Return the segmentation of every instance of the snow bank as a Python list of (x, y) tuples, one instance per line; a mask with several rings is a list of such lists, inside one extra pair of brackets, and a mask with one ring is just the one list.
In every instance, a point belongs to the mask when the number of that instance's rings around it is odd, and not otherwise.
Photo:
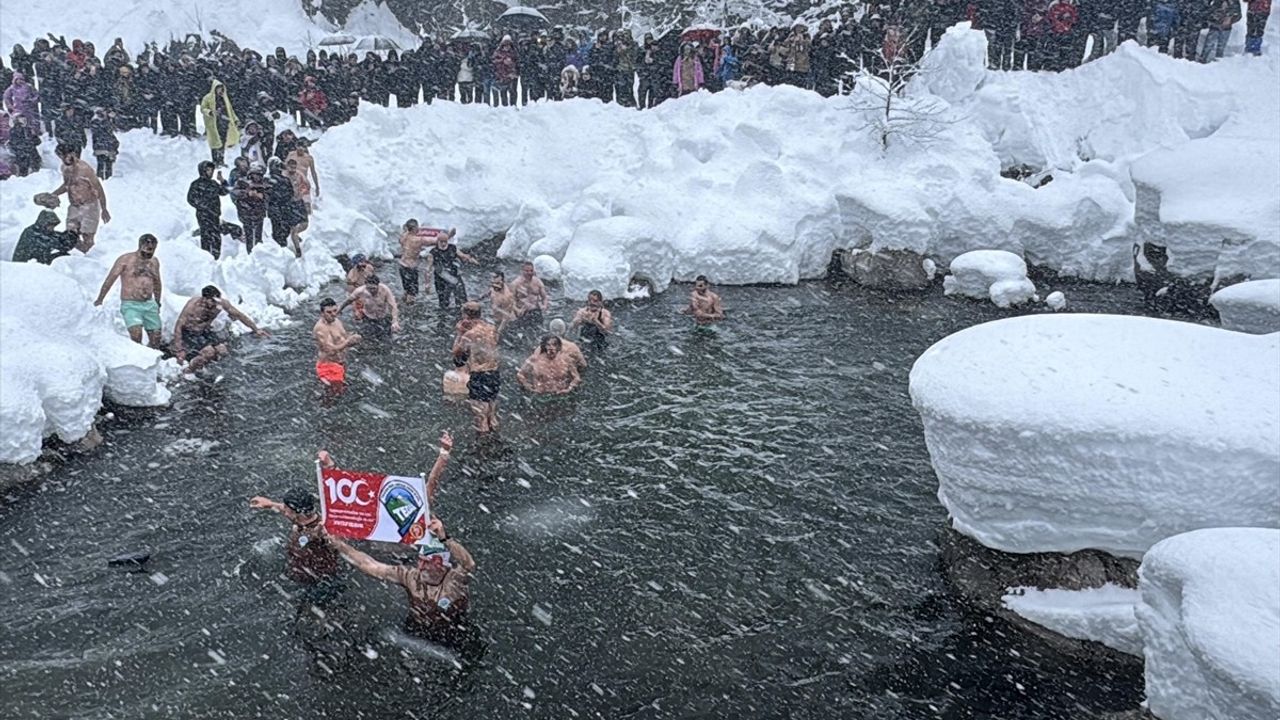
[(1210, 301), (1219, 312), (1224, 329), (1261, 334), (1280, 331), (1280, 279), (1270, 279), (1244, 282), (1229, 286), (1217, 291), (1210, 297)]
[[(268, 15), (259, 8), (232, 1), (212, 2), (205, 0), (115, 0), (108, 6), (96, 0), (28, 0), (24, 2), (0, 2), (0, 46), (7, 50), (15, 44), (21, 44), (30, 51), (32, 41), (49, 33), (65, 36), (68, 42), (76, 38), (93, 42), (100, 58), (117, 38), (121, 38), (132, 57), (153, 40), (162, 47), (172, 39), (182, 40), (191, 32), (210, 40), (209, 32), (216, 30), (243, 47), (250, 47), (265, 55), (279, 45), (300, 56), (308, 49), (317, 47), (319, 40), (339, 29), (319, 14), (310, 17), (304, 9), (311, 3), (300, 0), (288, 0), (272, 3)], [(374, 0), (365, 0), (349, 14), (344, 30), (355, 35), (383, 35), (397, 40), (404, 47), (417, 47), (415, 35), (401, 26), (385, 5)]]
[(1081, 590), (1014, 588), (1003, 598), (1004, 606), (1024, 618), (1069, 638), (1099, 642), (1118, 651), (1139, 656), (1143, 653), (1142, 641), (1134, 611), (1140, 597), (1139, 590), (1108, 584), (1101, 587)]
[(1202, 720), (1206, 718), (1230, 718), (1234, 720), (1272, 720), (1280, 715), (1280, 531), (1248, 528), (1218, 528), (1187, 533), (1164, 540), (1149, 550), (1140, 569), (1141, 602), (1136, 611), (1144, 642), (1147, 705), (1153, 714), (1165, 720)]
[(954, 294), (982, 300), (989, 299), (999, 307), (1005, 308), (1035, 299), (1035, 286), (1027, 277), (1027, 267), (1022, 258), (1010, 252), (999, 250), (976, 250), (965, 253), (953, 260), (950, 266), (951, 274), (944, 278), (944, 292), (948, 295)]
[(0, 363), (0, 463), (26, 463), (38, 458), (44, 437), (55, 434), (67, 443), (82, 439), (92, 428), (104, 391), (115, 401), (131, 405), (158, 405), (168, 402), (169, 391), (156, 380), (161, 355), (115, 333), (105, 313), (92, 308), (90, 299), (72, 278), (37, 264), (4, 263), (0, 263)]
[(917, 360), (909, 378), (913, 402), (922, 417), (928, 449), (940, 482), (939, 495), (957, 530), (992, 548), (1012, 552), (1071, 552), (1088, 547), (1135, 558), (1159, 540), (1188, 530), (1225, 525), (1280, 527), (1280, 352), (1280, 335), (1254, 336), (1191, 324), (1137, 317), (1069, 314), (1010, 318), (965, 329), (938, 342)]

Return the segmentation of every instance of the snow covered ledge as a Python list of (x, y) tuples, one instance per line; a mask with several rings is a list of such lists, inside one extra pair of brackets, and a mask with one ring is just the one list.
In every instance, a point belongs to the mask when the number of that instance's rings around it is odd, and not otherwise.
[(1154, 543), (1187, 530), (1226, 525), (1280, 528), (1280, 494), (1275, 491), (1280, 472), (1280, 335), (1255, 336), (1173, 321), (1106, 315), (1042, 315), (1001, 320), (967, 329), (937, 342), (917, 360), (909, 379), (913, 403), (922, 416), (927, 445), (940, 482), (939, 499), (948, 510), (955, 529), (990, 548), (1014, 553), (1067, 552), (1090, 548), (1137, 559)]
[(1280, 531), (1250, 528), (1216, 528), (1183, 534), (1162, 541), (1149, 550), (1139, 571), (1141, 598), (1135, 612), (1144, 644), (1147, 703), (1152, 713), (1163, 720), (1202, 720), (1209, 717), (1237, 720), (1272, 720), (1280, 716)]
[(94, 309), (74, 279), (43, 265), (0, 262), (0, 463), (27, 463), (39, 458), (44, 438), (55, 434), (65, 442), (76, 442), (91, 431), (104, 394), (121, 404), (145, 406), (167, 404), (170, 392), (157, 381), (161, 354), (117, 335), (104, 311)]
[(1210, 298), (1210, 302), (1220, 313), (1222, 327), (1229, 330), (1259, 334), (1280, 332), (1280, 279), (1248, 281), (1229, 286), (1215, 292)]

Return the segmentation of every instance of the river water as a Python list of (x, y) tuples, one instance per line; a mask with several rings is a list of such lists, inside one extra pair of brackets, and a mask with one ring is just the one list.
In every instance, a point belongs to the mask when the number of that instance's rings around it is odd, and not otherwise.
[[(351, 389), (334, 404), (322, 403), (312, 371), (311, 306), (269, 340), (243, 339), (210, 377), (181, 385), (167, 410), (124, 411), (104, 424), (106, 446), (5, 497), (0, 510), (0, 717), (11, 718), (506, 718), (1095, 718), (1135, 707), (1141, 698), (1141, 671), (1073, 660), (996, 619), (965, 609), (939, 574), (937, 540), (945, 519), (907, 383), (911, 363), (929, 344), (964, 327), (1011, 314), (984, 303), (810, 283), (794, 287), (722, 288), (729, 319), (712, 333), (697, 332), (676, 312), (689, 288), (614, 308), (621, 331), (603, 358), (595, 358), (576, 397), (554, 404), (530, 404), (515, 387), (514, 370), (533, 342), (506, 349), (502, 442), (477, 444), (465, 408), (441, 401), (440, 382), (451, 334), (430, 299), (407, 313), (406, 333), (388, 346), (361, 348), (350, 364)], [(345, 592), (322, 608), (304, 605), (283, 573), (281, 517), (247, 508), (248, 497), (314, 485), (314, 451), (326, 446), (345, 468), (408, 474), (428, 470), (441, 429), (453, 428), (458, 443), (435, 510), (477, 559), (471, 638), (454, 649), (430, 645), (403, 633), (404, 593), (349, 571)], [(1066, 287), (1073, 311), (1138, 312), (1140, 297), (1134, 288), (1083, 284)], [(142, 549), (154, 554), (145, 573), (107, 567), (107, 559)]]

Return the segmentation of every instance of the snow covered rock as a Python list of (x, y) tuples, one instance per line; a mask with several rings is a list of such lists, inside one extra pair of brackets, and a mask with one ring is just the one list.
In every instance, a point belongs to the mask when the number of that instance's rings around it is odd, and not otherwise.
[(950, 274), (944, 280), (944, 292), (948, 295), (955, 294), (982, 300), (989, 299), (998, 306), (1004, 308), (1030, 301), (1035, 298), (1035, 286), (1027, 277), (1026, 262), (1016, 254), (1001, 250), (975, 250), (962, 254), (950, 263)]
[(1280, 531), (1254, 528), (1215, 528), (1186, 533), (1169, 538), (1150, 548), (1139, 570), (1141, 598), (1136, 614), (1144, 644), (1147, 704), (1152, 713), (1163, 720), (1273, 720), (1280, 715)]
[(1005, 606), (1022, 617), (1069, 638), (1094, 641), (1128, 654), (1142, 656), (1143, 649), (1134, 609), (1140, 597), (1139, 590), (1108, 584), (1101, 587), (1081, 590), (1014, 588), (1003, 598)]
[(1060, 311), (1065, 309), (1067, 305), (1067, 300), (1065, 295), (1060, 291), (1054, 291), (1045, 298), (1045, 302), (1046, 306), (1055, 311)]
[(842, 257), (843, 271), (854, 281), (863, 286), (881, 289), (921, 289), (929, 286), (935, 277), (936, 267), (932, 261), (908, 250), (852, 250)]
[(566, 298), (585, 299), (590, 290), (600, 290), (606, 298), (626, 297), (632, 277), (644, 281), (656, 292), (662, 292), (671, 283), (674, 273), (674, 253), (666, 237), (647, 222), (635, 218), (619, 216), (589, 222), (579, 226), (561, 264)]
[(1135, 559), (1161, 539), (1189, 530), (1222, 525), (1280, 527), (1280, 495), (1275, 488), (1280, 472), (1280, 335), (1254, 336), (1180, 322), (1135, 317), (1063, 314), (1012, 318), (972, 327), (940, 340), (917, 360), (910, 375), (911, 397), (922, 418), (927, 445), (940, 484), (939, 496), (957, 530), (992, 548), (1012, 552), (1071, 552), (1088, 547)]
[(543, 254), (533, 258), (533, 263), (535, 271), (539, 278), (546, 281), (556, 281), (560, 280), (562, 272), (560, 262), (552, 255)]
[(65, 442), (75, 442), (90, 433), (105, 390), (115, 401), (131, 405), (156, 405), (168, 402), (169, 391), (157, 381), (161, 354), (116, 334), (104, 312), (93, 308), (75, 280), (43, 265), (0, 262), (0, 363), (0, 463), (28, 463), (39, 457), (44, 437), (55, 434)]
[(1262, 334), (1280, 331), (1280, 279), (1270, 279), (1243, 282), (1220, 289), (1210, 297), (1210, 301), (1219, 312), (1223, 329)]

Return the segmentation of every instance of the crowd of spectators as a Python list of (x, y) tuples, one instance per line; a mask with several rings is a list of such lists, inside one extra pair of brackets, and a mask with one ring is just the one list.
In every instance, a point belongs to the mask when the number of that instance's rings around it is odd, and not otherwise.
[[(361, 101), (403, 107), (440, 100), (518, 106), (535, 100), (585, 97), (641, 108), (702, 89), (716, 91), (731, 85), (792, 84), (829, 96), (850, 89), (858, 71), (878, 72), (919, 59), (949, 26), (966, 21), (988, 33), (991, 68), (1018, 70), (1064, 70), (1113, 50), (1120, 43), (1134, 38), (1183, 59), (1206, 62), (1223, 55), (1232, 26), (1242, 18), (1238, 0), (929, 0), (851, 3), (815, 26), (722, 29), (703, 27), (635, 38), (629, 30), (586, 32), (559, 27), (497, 30), (494, 41), (478, 31), (422, 40), (418, 48), (356, 54), (319, 47), (298, 58), (278, 48), (266, 56), (214, 32), (211, 42), (194, 35), (163, 48), (152, 43), (133, 56), (119, 39), (100, 56), (93, 43), (50, 36), (13, 48), (7, 66), (0, 57), (0, 88), (4, 88), (0, 143), (10, 149), (7, 171), (21, 176), (39, 167), (38, 141), (48, 132), (61, 144), (89, 148), (97, 159), (99, 178), (110, 178), (119, 147), (115, 131), (146, 127), (166, 135), (196, 137), (201, 117), (215, 164), (223, 165), (226, 149), (243, 147), (252, 162), (270, 154), (275, 122), (285, 112), (305, 126), (332, 126), (352, 119)], [(1247, 2), (1247, 51), (1258, 54), (1271, 0)]]

